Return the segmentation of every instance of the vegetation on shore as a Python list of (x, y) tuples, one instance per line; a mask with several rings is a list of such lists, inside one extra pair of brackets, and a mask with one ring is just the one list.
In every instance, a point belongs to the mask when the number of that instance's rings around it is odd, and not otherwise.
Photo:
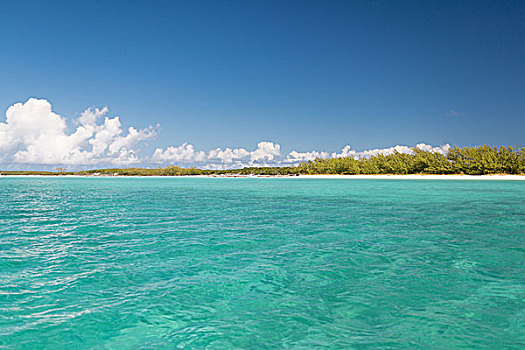
[(175, 166), (160, 167), (155, 169), (140, 168), (106, 169), (67, 172), (62, 168), (57, 168), (57, 172), (41, 171), (2, 171), (1, 174), (8, 175), (79, 175), (94, 176), (98, 175), (115, 176), (174, 176), (207, 175), (286, 175), (313, 174), (371, 174), (462, 174), (475, 175), (498, 174), (525, 174), (525, 148), (515, 149), (506, 146), (492, 147), (484, 145), (476, 147), (466, 148), (452, 147), (447, 155), (435, 153), (414, 148), (412, 154), (395, 152), (389, 155), (378, 155), (357, 159), (349, 157), (323, 159), (319, 158), (313, 161), (308, 161), (292, 167), (248, 167), (241, 169), (219, 170), (209, 170), (193, 168), (183, 168)]
[(407, 154), (395, 152), (389, 155), (378, 155), (360, 159), (346, 158), (317, 159), (313, 161), (305, 162), (298, 166), (301, 174), (462, 174), (475, 175), (498, 174), (525, 174), (525, 148), (517, 149), (510, 147), (493, 147), (485, 146), (466, 148), (453, 147), (446, 155), (421, 150), (414, 147), (412, 154)]

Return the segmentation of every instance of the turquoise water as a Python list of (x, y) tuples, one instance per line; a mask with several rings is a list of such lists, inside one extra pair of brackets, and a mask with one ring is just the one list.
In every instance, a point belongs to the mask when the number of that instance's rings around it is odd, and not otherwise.
[(510, 181), (252, 179), (175, 178), (5, 178), (0, 178), (0, 349), (153, 349), (191, 348), (230, 349), (283, 348), (384, 349), (401, 348), (447, 349), (456, 348), (519, 349), (525, 346), (525, 182)]

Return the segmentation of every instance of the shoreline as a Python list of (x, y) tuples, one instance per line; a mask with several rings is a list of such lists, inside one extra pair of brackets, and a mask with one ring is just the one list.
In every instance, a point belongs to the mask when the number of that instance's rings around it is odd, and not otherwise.
[(188, 175), (164, 176), (118, 175), (0, 175), (0, 178), (25, 177), (48, 178), (259, 178), (305, 179), (364, 179), (417, 180), (490, 180), (494, 181), (511, 180), (525, 180), (525, 175), (429, 175), (423, 174), (391, 175), (382, 174), (374, 175), (337, 175), (332, 175)]
[(337, 179), (405, 179), (412, 180), (416, 179), (421, 180), (525, 180), (525, 175), (452, 175), (433, 175), (419, 174), (397, 175), (391, 175), (379, 174), (377, 175), (301, 175), (297, 178)]

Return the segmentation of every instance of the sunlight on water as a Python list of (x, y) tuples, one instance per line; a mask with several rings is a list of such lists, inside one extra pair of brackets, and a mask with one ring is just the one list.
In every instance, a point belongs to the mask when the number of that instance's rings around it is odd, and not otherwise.
[(104, 348), (108, 349), (145, 348), (398, 348), (521, 348), (525, 343), (525, 186), (524, 182), (371, 180), (146, 178), (1, 178), (0, 183), (0, 348), (15, 349), (62, 348)]

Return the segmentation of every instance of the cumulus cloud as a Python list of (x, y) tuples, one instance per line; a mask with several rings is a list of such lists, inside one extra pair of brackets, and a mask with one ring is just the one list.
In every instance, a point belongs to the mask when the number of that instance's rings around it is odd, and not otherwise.
[(169, 147), (164, 150), (160, 148), (156, 149), (153, 155), (152, 160), (157, 163), (167, 162), (186, 163), (200, 163), (206, 160), (206, 156), (205, 152), (201, 151), (195, 151), (194, 146), (190, 144), (184, 143), (178, 147)]
[[(281, 156), (280, 151), (280, 145), (272, 142), (263, 141), (258, 143), (257, 148), (251, 151), (244, 148), (218, 148), (207, 151), (196, 151), (193, 145), (185, 143), (177, 147), (157, 148), (150, 160), (154, 163), (159, 164), (165, 163), (185, 165), (190, 164), (209, 169), (220, 169), (239, 168), (251, 166), (280, 166), (295, 165), (305, 161), (312, 161), (318, 158), (332, 158), (351, 157), (356, 159), (365, 158), (381, 154), (386, 156), (395, 152), (413, 154), (412, 147), (399, 145), (387, 148), (375, 149), (367, 150), (359, 152), (351, 149), (348, 145), (342, 148), (340, 152), (335, 152), (331, 153), (324, 151), (318, 151), (314, 150), (306, 152), (299, 152), (294, 150), (285, 155)], [(423, 143), (419, 143), (415, 147), (423, 150), (442, 154), (446, 154), (450, 148), (448, 144), (436, 147)]]
[[(297, 164), (306, 161), (312, 161), (318, 158), (337, 158), (350, 157), (356, 159), (367, 158), (372, 156), (393, 154), (394, 152), (412, 154), (413, 152), (412, 147), (399, 145), (387, 148), (380, 148), (361, 151), (359, 152), (351, 149), (351, 146), (347, 145), (342, 148), (340, 152), (335, 152), (331, 153), (320, 151), (301, 152), (293, 151), (290, 152), (283, 161), (283, 163), (292, 164)], [(450, 148), (449, 144), (435, 147), (424, 143), (418, 143), (415, 147), (425, 151), (443, 154), (443, 155), (447, 154)]]
[(327, 158), (331, 155), (327, 152), (320, 152), (313, 150), (315, 151), (307, 152), (298, 152), (294, 150), (289, 153), (286, 157), (284, 161), (286, 163), (299, 163), (305, 161), (312, 161), (318, 158)]
[[(352, 150), (350, 146), (347, 145), (342, 149), (340, 153), (332, 153), (332, 157), (336, 158), (345, 157), (351, 157), (356, 159), (363, 158), (380, 155), (389, 155), (395, 152), (401, 153), (412, 154), (413, 152), (412, 147), (400, 145), (393, 146), (388, 148), (376, 149), (367, 150), (359, 152)], [(418, 143), (415, 147), (425, 151), (429, 151), (435, 153), (446, 154), (450, 148), (450, 145), (448, 144), (436, 147), (423, 143)]]
[(380, 149), (375, 149), (367, 150), (360, 152), (353, 152), (348, 145), (343, 149), (341, 153), (337, 153), (333, 154), (333, 157), (347, 157), (349, 156), (355, 158), (364, 158), (374, 156), (376, 156), (380, 154), (385, 155), (389, 155), (395, 152), (402, 153), (412, 153), (411, 147), (405, 146), (397, 145), (392, 147)]
[(272, 164), (279, 162), (280, 152), (280, 145), (272, 142), (262, 141), (257, 144), (257, 148), (253, 151), (249, 151), (243, 148), (224, 148), (226, 149), (219, 148), (213, 149), (208, 152), (200, 151), (196, 151), (193, 145), (185, 143), (177, 147), (169, 147), (165, 149), (157, 148), (153, 155), (151, 160), (155, 163), (195, 163), (203, 165), (207, 168), (218, 169), (222, 169), (226, 167), (237, 167)]
[(251, 152), (250, 156), (251, 162), (258, 162), (273, 161), (275, 158), (280, 156), (280, 145), (270, 142), (259, 142), (256, 151)]
[[(138, 147), (140, 143), (156, 136), (156, 129), (152, 127), (141, 129), (130, 127), (124, 131), (119, 117), (108, 117), (108, 108), (88, 108), (68, 127), (67, 120), (53, 111), (51, 105), (47, 100), (31, 98), (24, 103), (16, 103), (7, 109), (5, 122), (0, 122), (0, 162), (27, 164), (80, 166), (80, 165), (106, 165), (124, 166), (132, 164), (144, 165), (159, 164), (173, 164), (213, 169), (238, 168), (250, 166), (281, 166), (292, 165), (321, 158), (330, 158), (351, 157), (357, 159), (383, 154), (388, 155), (396, 152), (409, 154), (413, 152), (411, 147), (402, 145), (359, 151), (353, 150), (348, 144), (338, 152), (331, 153), (324, 151), (314, 150), (303, 152), (294, 150), (281, 156), (281, 146), (277, 143), (266, 141), (260, 141), (254, 149), (238, 148), (217, 148), (209, 150), (197, 150), (192, 144), (183, 143), (179, 146), (170, 146), (166, 148), (157, 148), (150, 157), (140, 157)], [(419, 142), (415, 147), (425, 151), (446, 154), (451, 147), (447, 144), (438, 147)]]
[[(157, 132), (151, 127), (139, 130), (133, 127), (128, 128), (127, 133), (123, 131), (119, 117), (110, 118), (105, 116), (108, 112), (107, 106), (101, 109), (91, 108), (83, 112), (76, 122), (76, 129), (68, 134), (66, 119), (53, 112), (51, 104), (47, 100), (31, 98), (24, 103), (17, 103), (8, 108), (5, 123), (0, 123), (0, 150), (5, 157), (17, 163), (28, 164), (55, 165), (130, 164), (140, 162), (136, 147), (139, 142), (153, 138)], [(101, 117), (105, 117), (103, 123), (97, 123)]]
[(230, 164), (236, 161), (240, 161), (247, 160), (250, 156), (252, 153), (243, 148), (239, 148), (235, 149), (227, 148), (223, 150), (221, 148), (217, 148), (209, 151), (208, 156), (208, 160), (213, 161), (218, 161), (226, 164)]
[(341, 150), (340, 154), (336, 152), (332, 153), (332, 157), (335, 158), (349, 157), (356, 158), (356, 159), (360, 157), (360, 154), (356, 152), (357, 151), (351, 149), (351, 146), (347, 145)]
[(416, 145), (416, 148), (418, 148), (424, 151), (442, 154), (442, 155), (446, 155), (448, 153), (450, 149), (450, 145), (449, 144), (441, 145), (443, 146), (433, 147), (433, 146), (422, 143), (420, 143)]

